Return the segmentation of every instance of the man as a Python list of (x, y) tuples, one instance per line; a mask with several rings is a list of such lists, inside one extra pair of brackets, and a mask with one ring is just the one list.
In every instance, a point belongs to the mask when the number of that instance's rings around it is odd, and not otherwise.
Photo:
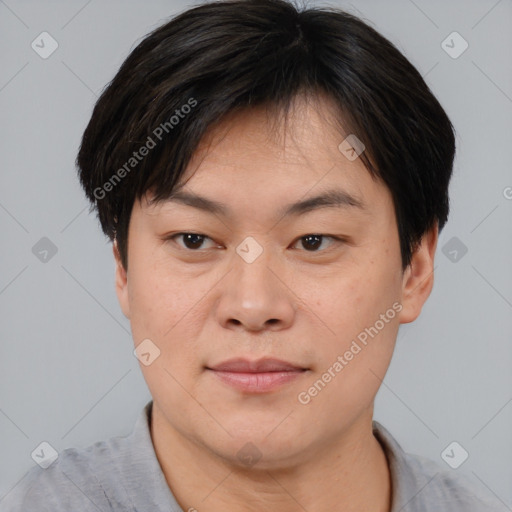
[(188, 10), (148, 35), (128, 57), (97, 103), (77, 157), (80, 181), (99, 217), (103, 231), (112, 240), (116, 267), (116, 290), (123, 313), (130, 319), (136, 352), (153, 400), (145, 407), (132, 434), (80, 450), (68, 449), (47, 469), (34, 468), (26, 482), (1, 504), (2, 510), (229, 511), (471, 511), (500, 510), (491, 497), (427, 459), (405, 454), (388, 431), (372, 419), (374, 400), (391, 359), (400, 324), (415, 321), (431, 291), (437, 238), (448, 217), (448, 188), (455, 151), (453, 126), (418, 72), (392, 44), (356, 17), (334, 9), (299, 9), (282, 0), (237, 0), (204, 4)]

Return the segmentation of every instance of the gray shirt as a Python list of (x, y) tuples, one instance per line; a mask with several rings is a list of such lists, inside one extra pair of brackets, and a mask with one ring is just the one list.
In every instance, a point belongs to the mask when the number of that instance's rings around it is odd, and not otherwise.
[[(125, 437), (115, 437), (82, 449), (70, 448), (62, 451), (54, 462), (46, 469), (36, 466), (30, 469), (25, 476), (0, 502), (0, 512), (108, 512), (184, 512), (177, 503), (167, 484), (155, 453), (150, 434), (150, 426), (152, 401), (149, 401), (142, 411), (131, 434)], [(388, 459), (392, 480), (392, 512), (424, 512), (428, 511), (457, 512), (506, 511), (504, 505), (497, 501), (491, 501), (493, 497), (485, 487), (477, 491), (475, 484), (458, 476), (453, 470), (419, 456), (406, 454), (386, 429), (374, 420), (373, 425), (374, 434), (382, 445)], [(195, 506), (200, 511), (200, 503)]]

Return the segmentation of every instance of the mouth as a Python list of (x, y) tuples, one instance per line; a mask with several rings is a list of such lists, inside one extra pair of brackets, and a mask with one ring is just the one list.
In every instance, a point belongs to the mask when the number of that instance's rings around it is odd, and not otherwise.
[(207, 370), (211, 372), (225, 384), (247, 393), (266, 393), (274, 390), (303, 376), (309, 369), (292, 363), (276, 359), (263, 359), (252, 361), (245, 359), (239, 358), (229, 360), (212, 367), (206, 367)]

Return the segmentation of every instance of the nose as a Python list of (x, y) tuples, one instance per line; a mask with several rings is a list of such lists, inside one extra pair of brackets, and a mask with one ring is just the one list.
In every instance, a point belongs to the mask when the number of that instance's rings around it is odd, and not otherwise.
[(265, 330), (275, 331), (287, 328), (293, 323), (296, 307), (294, 303), (297, 299), (288, 284), (290, 273), (283, 270), (283, 266), (279, 264), (268, 251), (264, 251), (253, 261), (247, 260), (237, 254), (234, 256), (231, 270), (221, 283), (220, 296), (216, 313), (218, 322), (225, 328), (257, 332)]

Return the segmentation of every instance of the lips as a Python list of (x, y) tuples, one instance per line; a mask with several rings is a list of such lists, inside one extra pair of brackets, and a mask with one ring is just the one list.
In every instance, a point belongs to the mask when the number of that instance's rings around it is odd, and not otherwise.
[(292, 363), (276, 359), (262, 359), (255, 361), (239, 358), (229, 360), (212, 367), (207, 367), (213, 374), (230, 387), (246, 393), (267, 393), (275, 390), (295, 380), (306, 373), (308, 369)]
[(274, 372), (297, 371), (301, 371), (306, 369), (297, 365), (284, 361), (276, 359), (262, 359), (255, 361), (251, 361), (240, 358), (232, 359), (211, 367), (212, 370), (219, 371), (237, 373), (261, 373)]

